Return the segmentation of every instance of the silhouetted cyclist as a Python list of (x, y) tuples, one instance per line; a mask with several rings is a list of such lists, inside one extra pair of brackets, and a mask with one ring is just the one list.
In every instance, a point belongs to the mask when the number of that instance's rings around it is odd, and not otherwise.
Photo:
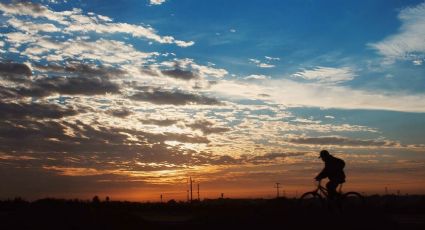
[(345, 166), (345, 162), (341, 159), (335, 157), (331, 155), (330, 154), (327, 150), (321, 150), (319, 158), (320, 158), (324, 161), (325, 165), (324, 169), (315, 177), (315, 181), (319, 181), (327, 177), (329, 181), (326, 185), (327, 190), (328, 188), (328, 194), (330, 199), (333, 199), (337, 193), (336, 188), (337, 188), (339, 184), (341, 184), (345, 182), (345, 174), (343, 170)]

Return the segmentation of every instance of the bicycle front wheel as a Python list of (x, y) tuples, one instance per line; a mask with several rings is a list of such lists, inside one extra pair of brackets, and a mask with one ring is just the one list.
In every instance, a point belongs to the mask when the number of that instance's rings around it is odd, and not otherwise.
[(365, 199), (360, 193), (356, 192), (347, 192), (342, 195), (342, 208), (346, 210), (349, 209), (353, 209), (360, 208), (364, 207), (365, 203)]
[(323, 207), (324, 203), (323, 198), (316, 192), (306, 192), (300, 197), (299, 202), (300, 206), (310, 208), (319, 208)]

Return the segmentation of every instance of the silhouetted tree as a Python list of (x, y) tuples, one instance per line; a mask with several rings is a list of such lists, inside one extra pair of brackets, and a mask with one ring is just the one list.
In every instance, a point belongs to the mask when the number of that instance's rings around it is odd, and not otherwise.
[(166, 203), (169, 205), (177, 205), (177, 202), (173, 199), (170, 200)]
[(100, 200), (98, 196), (97, 195), (93, 197), (92, 201), (95, 205), (96, 204), (100, 203)]

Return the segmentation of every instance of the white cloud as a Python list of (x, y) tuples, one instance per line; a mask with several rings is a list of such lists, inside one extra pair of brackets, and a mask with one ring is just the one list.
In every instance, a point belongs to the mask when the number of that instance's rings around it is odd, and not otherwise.
[(259, 75), (253, 74), (251, 75), (250, 75), (244, 78), (246, 80), (265, 80), (270, 78), (269, 76), (263, 75)]
[(281, 59), (279, 57), (275, 57), (265, 56), (265, 60), (266, 59), (270, 61), (278, 61)]
[(10, 25), (14, 27), (19, 30), (34, 34), (41, 32), (56, 32), (61, 31), (54, 24), (48, 23), (41, 23), (37, 24), (32, 22), (25, 22), (20, 20), (16, 18), (11, 18), (6, 22)]
[(291, 76), (297, 78), (302, 78), (308, 80), (316, 81), (322, 83), (334, 84), (352, 80), (356, 75), (352, 69), (348, 67), (337, 68), (316, 66), (315, 68), (308, 70), (303, 70), (296, 73)]
[[(74, 8), (72, 11), (55, 12), (44, 6), (28, 2), (23, 3), (9, 4), (0, 3), (0, 11), (3, 11), (7, 16), (11, 16), (15, 15), (20, 16), (29, 16), (33, 18), (37, 18), (46, 19), (67, 26), (59, 29), (50, 23), (39, 24), (34, 22), (25, 22), (14, 19), (9, 20), (8, 23), (17, 29), (25, 30), (23, 29), (31, 30), (34, 32), (40, 31), (51, 32), (56, 32), (61, 29), (67, 34), (94, 32), (100, 34), (105, 34), (126, 33), (138, 38), (144, 38), (165, 44), (175, 44), (181, 47), (186, 47), (194, 45), (194, 41), (184, 41), (178, 40), (171, 36), (160, 36), (153, 28), (144, 26), (125, 23), (113, 23), (111, 18), (102, 15), (98, 15), (91, 13), (84, 15), (81, 9)], [(26, 28), (20, 28), (20, 25), (24, 25)]]
[(249, 61), (255, 64), (259, 64), (262, 62), (260, 60), (256, 59), (249, 59)]
[(423, 61), (424, 60), (414, 60), (412, 61), (414, 65), (422, 65)]
[(42, 2), (47, 2), (52, 4), (56, 4), (67, 3), (67, 0), (46, 0)]
[(397, 60), (406, 60), (413, 61), (414, 65), (418, 63), (418, 59), (423, 60), (425, 52), (425, 2), (413, 7), (406, 8), (400, 11), (398, 17), (402, 24), (398, 33), (390, 36), (379, 42), (367, 44), (372, 48), (377, 50), (379, 54), (385, 57), (385, 63), (392, 63)]
[(178, 40), (171, 36), (161, 36), (157, 34), (152, 28), (143, 26), (130, 24), (126, 23), (105, 23), (101, 24), (97, 23), (91, 23), (93, 22), (87, 23), (83, 21), (81, 16), (79, 20), (80, 23), (76, 23), (69, 26), (65, 29), (65, 32), (88, 32), (90, 31), (102, 34), (125, 33), (130, 34), (135, 37), (143, 37), (160, 43), (169, 44), (175, 44), (181, 47), (186, 47), (191, 46), (195, 43), (192, 41), (187, 42)]
[(172, 61), (165, 61), (161, 63), (162, 66), (170, 68), (174, 67), (178, 67), (184, 69), (194, 70), (199, 76), (204, 77), (210, 77), (221, 78), (227, 75), (228, 71), (224, 69), (218, 68), (214, 68), (211, 64), (207, 66), (198, 64), (192, 59), (186, 58), (184, 59), (175, 59)]
[(208, 66), (199, 65), (195, 64), (192, 64), (192, 68), (198, 71), (198, 73), (202, 76), (209, 76), (217, 78), (221, 78), (228, 74), (228, 71), (224, 69), (219, 68), (215, 68)]
[(25, 34), (21, 34), (13, 33), (16, 35), (14, 41), (16, 42), (18, 37), (25, 42), (29, 43), (27, 47), (21, 54), (38, 61), (43, 59), (49, 61), (62, 61), (67, 59), (82, 60), (93, 60), (100, 61), (104, 64), (128, 64), (126, 63), (140, 64), (144, 63), (149, 58), (160, 54), (154, 52), (148, 53), (138, 51), (133, 46), (120, 41), (101, 39), (94, 42), (88, 41), (74, 40), (70, 39), (64, 42), (57, 42), (49, 40), (45, 38), (37, 38), (29, 42), (26, 40)]
[(236, 29), (233, 29), (233, 28), (229, 30), (230, 32), (235, 33), (236, 31)]
[(27, 34), (28, 33), (16, 32), (11, 32), (3, 35), (6, 37), (6, 41), (10, 43), (15, 47), (19, 47), (24, 44), (36, 41), (39, 37), (39, 36)]
[(107, 16), (99, 15), (97, 15), (98, 18), (103, 21), (108, 22), (112, 22), (113, 20)]
[(46, 7), (38, 4), (34, 4), (30, 2), (18, 2), (20, 3), (12, 4), (8, 4), (0, 3), (0, 11), (2, 11), (7, 15), (13, 15), (30, 16), (34, 18), (43, 18), (48, 19), (48, 20), (57, 22), (63, 25), (67, 25), (70, 23), (66, 20), (65, 15), (72, 14), (71, 11), (66, 11), (59, 13), (54, 12), (50, 10)]
[(261, 62), (260, 60), (256, 59), (249, 59), (250, 62), (255, 64), (257, 67), (264, 68), (272, 68), (276, 66), (268, 63)]
[(195, 43), (194, 41), (184, 42), (186, 41), (175, 40), (175, 44), (181, 47), (188, 47), (194, 45)]
[(271, 68), (275, 67), (275, 65), (264, 63), (260, 63), (258, 66), (258, 67), (263, 68)]
[(159, 5), (163, 4), (166, 0), (150, 0), (150, 5)]
[(357, 109), (372, 109), (411, 112), (425, 112), (425, 94), (409, 94), (389, 92), (385, 91), (379, 92), (360, 90), (338, 85), (332, 85), (313, 83), (301, 83), (291, 80), (285, 79), (271, 80), (266, 81), (246, 82), (221, 80), (209, 89), (212, 92), (221, 97), (234, 100), (247, 98), (265, 100), (257, 95), (268, 94), (267, 101), (292, 107), (302, 106), (328, 108)]

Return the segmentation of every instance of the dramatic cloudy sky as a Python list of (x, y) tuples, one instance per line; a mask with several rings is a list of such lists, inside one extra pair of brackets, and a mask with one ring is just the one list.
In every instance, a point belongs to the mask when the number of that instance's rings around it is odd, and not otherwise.
[(266, 0), (239, 1), (235, 0), (126, 0), (120, 1), (98, 0), (85, 1), (79, 0), (2, 1), (0, 6), (0, 199), (18, 196), (34, 199), (47, 196), (88, 198), (96, 194), (119, 199), (142, 200), (158, 200), (161, 193), (167, 199), (186, 199), (187, 177), (191, 176), (201, 184), (201, 197), (216, 198), (222, 193), (229, 197), (273, 197), (275, 183), (280, 182), (287, 195), (291, 197), (313, 187), (312, 179), (323, 165), (317, 157), (319, 151), (325, 148), (346, 161), (347, 189), (354, 189), (368, 194), (400, 191), (404, 193), (425, 193), (425, 2), (413, 0), (348, 1)]

